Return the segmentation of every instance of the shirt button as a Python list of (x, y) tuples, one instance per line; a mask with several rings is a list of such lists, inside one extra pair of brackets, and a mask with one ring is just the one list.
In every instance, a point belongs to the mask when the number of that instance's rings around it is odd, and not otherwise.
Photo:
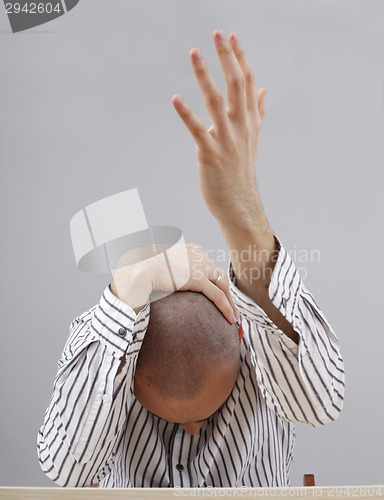
[(125, 337), (127, 333), (126, 329), (125, 328), (121, 328), (118, 330), (118, 334), (122, 337)]
[(106, 403), (110, 402), (110, 396), (109, 396), (106, 394), (105, 393), (102, 397), (102, 401)]
[(286, 298), (283, 298), (282, 300), (282, 304), (285, 309), (287, 305), (287, 301)]
[(184, 466), (183, 465), (179, 463), (179, 464), (176, 465), (176, 469), (180, 472), (182, 472), (184, 470)]

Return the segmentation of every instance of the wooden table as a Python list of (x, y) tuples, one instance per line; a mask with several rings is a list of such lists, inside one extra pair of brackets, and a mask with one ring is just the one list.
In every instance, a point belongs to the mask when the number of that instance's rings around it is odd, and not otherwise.
[(76, 500), (119, 500), (126, 499), (131, 500), (135, 499), (142, 500), (175, 500), (179, 499), (192, 500), (198, 498), (208, 498), (217, 499), (225, 497), (229, 498), (248, 499), (267, 498), (276, 499), (299, 498), (310, 500), (314, 500), (322, 498), (339, 500), (368, 499), (384, 499), (384, 485), (361, 485), (357, 486), (332, 486), (324, 487), (320, 486), (308, 487), (274, 488), (252, 488), (248, 487), (232, 488), (134, 488), (130, 489), (110, 488), (41, 488), (19, 487), (0, 487), (0, 500), (63, 500), (67, 499)]

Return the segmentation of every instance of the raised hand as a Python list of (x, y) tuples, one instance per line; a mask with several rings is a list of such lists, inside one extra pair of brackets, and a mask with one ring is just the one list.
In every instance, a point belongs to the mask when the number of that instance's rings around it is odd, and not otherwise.
[(207, 129), (202, 119), (197, 116), (184, 100), (178, 95), (173, 95), (172, 102), (176, 110), (195, 140), (198, 165), (198, 173), (201, 190), (208, 208), (220, 224), (252, 225), (259, 214), (261, 205), (258, 196), (255, 178), (255, 167), (258, 143), (263, 119), (265, 113), (264, 100), (267, 90), (263, 88), (256, 90), (255, 78), (236, 33), (231, 33), (227, 39), (221, 30), (216, 30), (213, 35), (215, 45), (225, 80), (226, 101), (215, 82), (199, 49), (195, 48), (190, 51), (192, 66), (207, 110), (212, 120), (211, 128)]

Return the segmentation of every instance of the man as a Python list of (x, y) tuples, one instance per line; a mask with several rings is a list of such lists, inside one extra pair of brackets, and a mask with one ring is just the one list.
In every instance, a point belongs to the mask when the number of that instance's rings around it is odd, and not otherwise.
[[(229, 278), (195, 245), (187, 245), (190, 277), (179, 291), (150, 304), (151, 294), (160, 290), (173, 291), (168, 276), (164, 275), (157, 256), (132, 265), (125, 265), (123, 257), (99, 304), (73, 321), (70, 335), (60, 360), (52, 399), (38, 436), (38, 454), (42, 470), (60, 486), (85, 486), (97, 483), (101, 486), (125, 487), (288, 486), (295, 434), (293, 421), (319, 426), (336, 419), (342, 409), (344, 389), (344, 371), (337, 338), (311, 295), (306, 289), (288, 254), (272, 233), (263, 211), (255, 180), (255, 162), (264, 109), (265, 89), (256, 90), (253, 75), (236, 34), (231, 33), (227, 39), (221, 30), (215, 30), (213, 38), (226, 82), (226, 104), (211, 76), (199, 49), (191, 50), (191, 62), (205, 103), (213, 123), (209, 130), (178, 95), (172, 98), (174, 107), (196, 141), (200, 186), (207, 206), (218, 222), (227, 245), (231, 260)], [(181, 275), (188, 275), (184, 260), (177, 257), (181, 249), (175, 245), (173, 259)], [(244, 333), (240, 344), (235, 324), (240, 311)]]

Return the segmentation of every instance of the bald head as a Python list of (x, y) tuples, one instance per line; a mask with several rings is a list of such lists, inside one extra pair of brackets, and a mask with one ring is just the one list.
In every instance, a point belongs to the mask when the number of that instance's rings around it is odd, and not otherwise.
[(212, 389), (216, 386), (228, 395), (235, 382), (239, 368), (240, 350), (237, 326), (229, 324), (217, 307), (202, 293), (185, 291), (174, 293), (152, 303), (149, 325), (138, 357), (135, 378), (135, 386), (141, 394), (156, 392), (156, 396), (165, 401), (175, 400), (186, 401), (195, 399), (207, 389)]

